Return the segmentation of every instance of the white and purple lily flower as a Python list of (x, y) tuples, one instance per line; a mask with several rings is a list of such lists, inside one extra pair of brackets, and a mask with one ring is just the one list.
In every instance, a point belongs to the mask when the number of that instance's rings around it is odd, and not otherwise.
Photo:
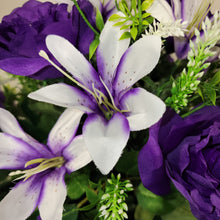
[(120, 40), (119, 39), (123, 32), (117, 27), (112, 27), (112, 22), (108, 21), (105, 25), (100, 37), (100, 43), (98, 47), (96, 55), (98, 73), (80, 52), (64, 38), (50, 34), (46, 39), (47, 47), (61, 65), (67, 69), (73, 76), (72, 80), (84, 90), (62, 83), (47, 86), (29, 94), (29, 98), (69, 108), (69, 107), (82, 110), (88, 115), (83, 127), (83, 137), (87, 148), (94, 162), (100, 171), (104, 174), (108, 174), (112, 169), (118, 160), (129, 138), (130, 131), (136, 131), (148, 128), (159, 120), (165, 111), (165, 104), (156, 96), (148, 92), (142, 88), (132, 88), (133, 85), (144, 76), (151, 72), (159, 60), (161, 48), (161, 39), (157, 36), (146, 36), (138, 40), (133, 45), (129, 47), (130, 39)]
[(172, 1), (164, 0), (155, 0), (151, 6), (148, 11), (151, 15), (161, 22), (174, 22), (180, 19), (185, 23), (185, 27), (186, 31), (184, 37), (174, 37), (174, 43), (175, 51), (179, 59), (186, 59), (187, 55), (190, 48), (189, 43), (190, 40), (194, 40), (195, 37), (194, 32), (196, 27), (199, 31), (201, 28), (201, 24), (204, 20), (206, 16), (211, 16), (210, 10), (212, 4), (212, 0), (170, 0)]
[(8, 175), (23, 175), (16, 179), (24, 179), (16, 184), (14, 188), (0, 201), (0, 220), (23, 220), (28, 218), (37, 206), (38, 207), (41, 219), (44, 220), (62, 220), (63, 206), (67, 192), (64, 180), (65, 173), (69, 173), (79, 169), (87, 164), (92, 160), (85, 146), (82, 135), (75, 136), (79, 122), (83, 113), (79, 110), (67, 109), (60, 117), (51, 131), (48, 138), (47, 146), (41, 144), (24, 132), (13, 115), (6, 110), (0, 108), (0, 133), (0, 169), (13, 170), (18, 170)]

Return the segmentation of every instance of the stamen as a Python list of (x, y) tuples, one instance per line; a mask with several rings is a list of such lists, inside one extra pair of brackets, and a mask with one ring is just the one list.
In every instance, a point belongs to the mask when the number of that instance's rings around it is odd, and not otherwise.
[(40, 158), (34, 159), (30, 161), (29, 161), (25, 164), (25, 168), (31, 165), (35, 164), (39, 164), (38, 166), (30, 169), (24, 170), (23, 171), (19, 170), (9, 173), (9, 176), (11, 176), (23, 174), (23, 175), (15, 179), (15, 180), (24, 179), (23, 181), (25, 181), (32, 176), (39, 173), (51, 168), (57, 168), (61, 167), (64, 163), (65, 161), (63, 157), (55, 157), (53, 158)]
[(51, 60), (50, 59), (45, 51), (41, 50), (40, 49), (39, 55), (49, 62), (52, 65), (65, 76), (77, 85), (89, 93), (94, 97), (94, 93), (82, 84), (76, 80), (67, 73), (64, 71)]

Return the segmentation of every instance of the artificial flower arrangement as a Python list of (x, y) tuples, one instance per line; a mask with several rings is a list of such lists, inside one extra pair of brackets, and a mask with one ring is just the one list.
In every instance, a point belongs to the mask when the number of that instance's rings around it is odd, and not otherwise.
[(81, 0), (50, 2), (39, 2), (35, 0), (29, 0), (22, 7), (14, 9), (11, 13), (3, 18), (0, 27), (0, 68), (20, 83), (19, 90), (2, 81), (3, 88), (0, 94), (0, 186), (1, 190), (0, 213), (1, 220), (9, 220), (40, 219), (45, 220), (92, 219), (181, 220), (220, 220), (220, 109), (219, 105), (220, 91), (219, 49), (220, 35), (220, 13), (211, 11), (213, 1), (161, 0)]

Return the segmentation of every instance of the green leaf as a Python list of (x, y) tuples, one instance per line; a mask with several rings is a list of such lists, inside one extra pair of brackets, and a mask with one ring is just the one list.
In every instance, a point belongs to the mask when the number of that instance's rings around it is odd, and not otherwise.
[(95, 38), (90, 45), (89, 50), (89, 59), (91, 59), (95, 52), (99, 44), (99, 42), (100, 42), (98, 37), (95, 37)]
[(115, 21), (121, 18), (124, 18), (119, 15), (117, 14), (112, 14), (109, 19), (109, 21)]
[(172, 193), (167, 196), (159, 196), (146, 189), (141, 183), (138, 188), (137, 196), (138, 204), (144, 209), (152, 213), (162, 215), (162, 214), (166, 214), (172, 211), (173, 210), (183, 202), (183, 197), (176, 191)]
[(116, 23), (112, 26), (120, 26), (124, 24), (125, 22), (126, 21), (121, 21)]
[(101, 32), (103, 28), (104, 27), (104, 23), (102, 15), (98, 8), (97, 7), (96, 16), (96, 26)]
[(142, 13), (142, 18), (146, 18), (150, 16), (152, 14), (148, 13), (144, 13), (143, 15)]
[(207, 97), (212, 103), (214, 106), (216, 103), (216, 92), (214, 88), (209, 84), (204, 84), (204, 93)]
[(135, 27), (132, 27), (130, 31), (131, 35), (131, 36), (133, 39), (134, 41), (136, 39), (137, 35), (138, 32), (137, 27), (133, 26)]
[(125, 173), (127, 175), (131, 175), (135, 176), (139, 174), (138, 169), (137, 160), (139, 151), (133, 151), (131, 152), (124, 152), (122, 156), (119, 160), (115, 167), (118, 173)]
[(131, 25), (124, 25), (119, 29), (122, 30), (130, 28)]
[(211, 80), (211, 83), (214, 85), (216, 85), (220, 83), (220, 71), (218, 71), (213, 77)]
[(118, 5), (120, 10), (121, 11), (126, 14), (126, 10), (123, 3), (122, 2), (121, 0)]
[(149, 25), (149, 22), (147, 20), (143, 20), (142, 24), (145, 25)]
[(78, 211), (75, 204), (66, 204), (68, 205), (64, 205), (64, 207), (65, 213), (64, 211), (63, 216), (62, 220), (77, 220), (78, 216)]
[(86, 188), (86, 195), (90, 203), (96, 203), (94, 202), (98, 201), (99, 197), (98, 196), (92, 189), (88, 188)]
[(137, 5), (137, 1), (136, 0), (132, 0), (131, 2), (131, 6), (134, 11), (136, 10)]
[(131, 38), (131, 36), (130, 32), (124, 32), (121, 36), (119, 40), (128, 39), (126, 38)]
[(148, 9), (150, 7), (154, 0), (145, 0), (142, 4), (141, 9), (142, 7), (142, 11), (144, 11)]
[(134, 214), (135, 220), (153, 220), (155, 215), (155, 214), (152, 213), (142, 208), (141, 206), (137, 205), (135, 211), (135, 216)]
[(74, 199), (72, 200), (78, 199), (85, 193), (89, 183), (88, 184), (88, 179), (89, 179), (88, 175), (84, 174), (80, 174), (79, 172), (75, 172), (68, 176), (66, 174), (66, 181), (65, 181), (67, 185), (67, 194), (69, 198)]
[(167, 214), (162, 216), (162, 220), (169, 220), (173, 219), (184, 220), (196, 220), (196, 219), (191, 212), (189, 204), (187, 200), (186, 199), (183, 203), (171, 212)]

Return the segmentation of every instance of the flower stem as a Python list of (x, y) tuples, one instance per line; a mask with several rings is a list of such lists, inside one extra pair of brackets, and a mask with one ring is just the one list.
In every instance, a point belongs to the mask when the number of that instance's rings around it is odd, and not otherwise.
[(79, 12), (83, 19), (89, 27), (95, 34), (95, 35), (99, 36), (99, 32), (95, 30), (88, 20), (83, 12), (80, 8), (76, 0), (71, 0), (75, 3), (74, 4)]
[(139, 33), (138, 34), (140, 35), (142, 31), (142, 11), (141, 4), (141, 0), (138, 0), (138, 7), (139, 21), (138, 31)]

